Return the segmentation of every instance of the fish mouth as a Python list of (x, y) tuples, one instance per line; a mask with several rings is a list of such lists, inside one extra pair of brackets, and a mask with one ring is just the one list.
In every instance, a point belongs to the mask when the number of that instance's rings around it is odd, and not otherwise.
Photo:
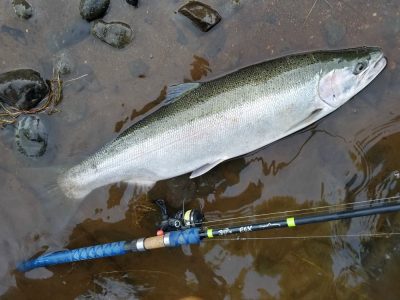
[(380, 72), (386, 67), (387, 63), (387, 59), (383, 54), (383, 52), (380, 57), (376, 63), (375, 62), (374, 69), (378, 69), (379, 73)]
[(387, 63), (387, 58), (383, 55), (385, 54), (381, 53), (374, 65), (374, 69), (378, 71), (378, 74), (386, 67)]
[(379, 75), (387, 65), (387, 59), (382, 52), (380, 52), (375, 60), (375, 61), (369, 72), (367, 72), (365, 77), (366, 77), (364, 81), (365, 81), (367, 85), (370, 82), (375, 79), (375, 77)]

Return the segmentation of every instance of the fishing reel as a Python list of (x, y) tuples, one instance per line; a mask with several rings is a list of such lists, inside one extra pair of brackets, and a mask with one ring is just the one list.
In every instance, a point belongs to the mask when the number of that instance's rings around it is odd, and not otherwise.
[(204, 220), (204, 216), (199, 209), (191, 209), (186, 211), (180, 210), (172, 217), (169, 216), (167, 210), (164, 200), (158, 198), (155, 202), (160, 209), (161, 210), (162, 220), (160, 224), (160, 229), (157, 233), (157, 235), (161, 235), (165, 232), (167, 232), (179, 230), (183, 230), (195, 227), (201, 227)]

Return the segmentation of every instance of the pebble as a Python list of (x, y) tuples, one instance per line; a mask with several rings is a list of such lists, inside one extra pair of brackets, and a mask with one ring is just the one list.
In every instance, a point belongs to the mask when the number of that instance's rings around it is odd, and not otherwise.
[(331, 18), (332, 19), (328, 19), (324, 25), (324, 30), (326, 41), (327, 42), (329, 46), (337, 46), (343, 39), (346, 33), (346, 27), (341, 23)]
[(103, 17), (106, 13), (108, 9), (110, 4), (110, 0), (81, 0), (79, 8), (82, 18), (88, 21), (92, 21), (99, 18)]
[(0, 74), (0, 101), (18, 109), (29, 110), (35, 107), (49, 92), (49, 87), (37, 71), (29, 69), (20, 69)]
[(139, 0), (126, 0), (127, 3), (137, 8), (138, 6)]
[(191, 1), (182, 7), (177, 11), (188, 18), (202, 30), (203, 32), (207, 32), (221, 21), (221, 17), (218, 12), (209, 6), (200, 2), (196, 1)]
[(133, 37), (133, 31), (129, 25), (121, 22), (110, 22), (108, 23), (101, 20), (93, 22), (91, 30), (92, 34), (104, 42), (116, 48), (120, 49), (126, 47), (132, 41)]
[(144, 78), (149, 69), (149, 67), (143, 60), (137, 59), (138, 60), (131, 61), (129, 64), (129, 68), (130, 74), (134, 77)]
[(18, 122), (16, 129), (15, 140), (18, 151), (22, 154), (28, 157), (40, 157), (46, 152), (48, 139), (48, 135), (47, 130), (40, 118), (36, 116), (31, 115), (22, 117)]
[(25, 0), (12, 0), (12, 4), (15, 12), (17, 16), (24, 19), (28, 19), (32, 17), (33, 11), (32, 6)]

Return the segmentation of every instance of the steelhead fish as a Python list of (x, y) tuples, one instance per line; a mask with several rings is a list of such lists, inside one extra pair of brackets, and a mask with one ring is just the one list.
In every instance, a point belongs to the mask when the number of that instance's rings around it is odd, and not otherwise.
[(386, 59), (380, 49), (363, 47), (352, 49), (333, 51), (321, 51), (284, 57), (250, 66), (208, 82), (185, 83), (168, 88), (166, 98), (162, 106), (152, 114), (132, 126), (113, 141), (85, 160), (67, 171), (59, 177), (58, 184), (67, 197), (78, 199), (83, 198), (95, 188), (122, 181), (141, 186), (150, 187), (158, 181), (191, 172), (191, 178), (202, 175), (224, 161), (253, 151), (291, 134), (313, 123), (334, 111), (350, 99), (370, 83), (386, 67)]

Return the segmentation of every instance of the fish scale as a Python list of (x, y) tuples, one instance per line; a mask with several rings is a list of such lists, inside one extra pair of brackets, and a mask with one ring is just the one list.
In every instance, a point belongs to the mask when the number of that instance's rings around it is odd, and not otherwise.
[(113, 141), (81, 163), (62, 174), (58, 181), (61, 188), (69, 198), (83, 198), (94, 189), (109, 184), (122, 181), (149, 188), (157, 181), (192, 172), (191, 178), (204, 174), (223, 161), (251, 152), (301, 129), (329, 114), (346, 102), (372, 81), (387, 64), (381, 49), (364, 47), (339, 51), (324, 51), (295, 55), (253, 65), (208, 82), (182, 84), (168, 88), (165, 101), (158, 110), (133, 125)]

